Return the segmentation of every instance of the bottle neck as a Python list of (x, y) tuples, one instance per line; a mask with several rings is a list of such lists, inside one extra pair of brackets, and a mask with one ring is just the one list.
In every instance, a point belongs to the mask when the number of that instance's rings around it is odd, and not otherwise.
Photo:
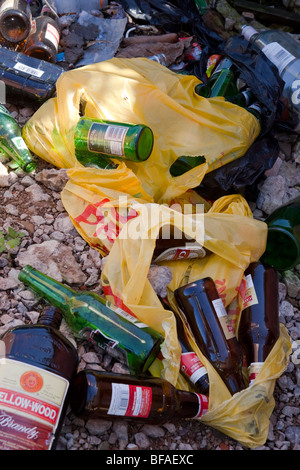
[(30, 266), (26, 266), (19, 272), (19, 280), (23, 282), (27, 286), (50, 303), (52, 305), (64, 311), (68, 300), (76, 295), (76, 291), (53, 279), (38, 271)]
[(176, 416), (180, 418), (198, 418), (204, 415), (208, 410), (208, 396), (201, 394), (193, 392), (189, 392), (180, 390), (176, 390), (177, 394), (178, 404), (178, 408), (176, 411)]
[(55, 307), (51, 306), (47, 306), (43, 312), (41, 314), (39, 318), (38, 323), (39, 324), (50, 326), (58, 330), (61, 324), (62, 320), (62, 313)]

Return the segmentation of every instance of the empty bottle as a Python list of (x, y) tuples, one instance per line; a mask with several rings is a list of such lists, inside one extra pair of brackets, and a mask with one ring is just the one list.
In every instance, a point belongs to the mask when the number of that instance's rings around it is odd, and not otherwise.
[(167, 381), (159, 378), (100, 372), (88, 369), (79, 372), (72, 385), (70, 406), (74, 414), (85, 419), (92, 418), (125, 419), (131, 421), (136, 421), (152, 423), (162, 423), (172, 419), (189, 418), (198, 418), (204, 415), (208, 410), (208, 397), (197, 393), (178, 390)]
[[(215, 69), (206, 83), (198, 84), (195, 88), (195, 92), (199, 95), (208, 98), (212, 96), (231, 96), (235, 96), (238, 92), (236, 81), (236, 72), (235, 67), (232, 61), (228, 58), (223, 58)], [(217, 85), (216, 83), (220, 76), (221, 77)], [(212, 90), (215, 84), (215, 87), (212, 95)]]
[(40, 15), (33, 20), (31, 30), (27, 38), (23, 51), (24, 54), (49, 62), (55, 63), (60, 39), (60, 28), (58, 22), (53, 17), (51, 10), (44, 6)]
[(56, 83), (59, 77), (65, 71), (62, 67), (36, 58), (27, 56), (23, 53), (8, 49), (4, 47), (0, 47), (0, 82), (3, 86), (0, 88), (0, 92), (5, 91), (5, 99), (0, 101), (3, 103), (7, 102), (11, 103), (34, 106), (39, 105), (54, 95), (56, 91)]
[(36, 324), (22, 325), (9, 329), (2, 337), (0, 343), (0, 431), (0, 450), (46, 450), (55, 449), (62, 424), (69, 404), (70, 390), (70, 384), (77, 374), (78, 358), (77, 351), (70, 341), (66, 339), (59, 330), (62, 319), (61, 313), (53, 307), (49, 307), (44, 310)]
[(253, 99), (253, 95), (254, 96), (251, 90), (249, 89), (243, 91), (238, 93), (237, 95), (231, 96), (226, 98), (227, 100), (228, 101), (239, 106), (244, 107), (244, 108), (249, 106)]
[(12, 43), (19, 43), (28, 37), (31, 27), (31, 22), (32, 18), (30, 6), (29, 2), (26, 0), (2, 0), (0, 3), (0, 33), (4, 39)]
[(171, 175), (175, 177), (181, 175), (194, 168), (203, 164), (206, 160), (204, 156), (181, 156), (177, 158), (177, 159), (171, 166), (169, 171)]
[[(194, 351), (185, 332), (182, 319), (178, 317), (178, 314), (174, 312), (176, 320), (178, 341), (181, 347), (180, 372), (189, 384), (191, 388), (200, 393), (205, 395), (209, 395), (209, 379), (207, 370)], [(165, 309), (173, 311), (167, 299), (159, 297), (161, 302)]]
[(36, 169), (37, 165), (33, 160), (30, 152), (23, 138), (21, 129), (16, 120), (12, 117), (4, 106), (0, 105), (0, 148), (11, 158), (16, 162), (18, 166), (22, 168), (26, 172), (31, 172)]
[(34, 269), (30, 266), (26, 266), (20, 271), (19, 278), (22, 282), (52, 305), (60, 309), (66, 322), (76, 336), (90, 341), (127, 366), (131, 372), (140, 373), (146, 371), (157, 356), (163, 339), (162, 335), (140, 321), (131, 314), (112, 304), (96, 293), (85, 291), (76, 291)]
[(287, 33), (279, 30), (267, 30), (259, 32), (250, 26), (244, 25), (241, 32), (245, 39), (258, 51), (262, 51), (277, 68), (280, 76), (284, 83), (283, 93), (282, 95), (288, 106), (299, 114), (300, 112), (300, 44)]
[(253, 383), (279, 336), (279, 304), (278, 277), (276, 272), (272, 267), (266, 266), (258, 262), (256, 263), (251, 263), (245, 273), (248, 288), (250, 292), (251, 299), (247, 307), (242, 311), (239, 323), (238, 332), (238, 339), (245, 356), (249, 374), (249, 386)]
[(147, 126), (140, 124), (131, 124), (100, 120), (83, 117), (79, 121), (76, 127), (74, 135), (75, 154), (78, 161), (84, 165), (101, 165), (104, 157), (108, 162), (110, 158), (124, 160), (130, 160), (136, 162), (140, 162), (148, 159), (152, 151), (153, 145), (153, 134), (151, 129)]
[(270, 265), (279, 271), (283, 271), (291, 269), (295, 266), (300, 263), (300, 197), (297, 197), (288, 203), (278, 208), (269, 215), (265, 221), (268, 227), (267, 240), (265, 253), (261, 257), (262, 262)]
[(218, 373), (232, 395), (233, 394), (240, 391), (245, 388), (245, 385), (242, 373), (243, 355), (232, 327), (229, 322), (227, 313), (213, 281), (211, 278), (204, 278), (181, 287), (175, 290), (174, 294), (177, 302), (189, 326), (191, 333), (194, 337), (197, 344), (203, 355), (207, 358)]

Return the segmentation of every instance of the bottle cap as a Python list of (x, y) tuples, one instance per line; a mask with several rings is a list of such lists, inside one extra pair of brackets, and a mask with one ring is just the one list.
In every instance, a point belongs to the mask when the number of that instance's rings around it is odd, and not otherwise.
[(241, 33), (248, 42), (253, 35), (258, 33), (258, 31), (254, 28), (251, 26), (243, 25), (242, 28)]

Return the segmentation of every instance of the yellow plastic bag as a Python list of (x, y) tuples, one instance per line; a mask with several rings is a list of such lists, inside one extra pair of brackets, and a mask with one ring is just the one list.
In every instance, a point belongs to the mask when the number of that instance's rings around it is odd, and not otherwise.
[[(41, 106), (23, 128), (23, 136), (30, 150), (43, 159), (60, 168), (82, 167), (76, 160), (74, 149), (74, 129), (80, 117), (81, 104), (85, 103), (85, 116), (121, 122), (140, 123), (148, 125), (154, 133), (154, 147), (151, 155), (147, 161), (138, 163), (126, 162), (129, 174), (131, 169), (146, 194), (158, 203), (163, 203), (183, 194), (189, 189), (198, 186), (206, 173), (239, 157), (245, 153), (259, 133), (260, 127), (255, 117), (244, 109), (225, 101), (222, 97), (207, 99), (195, 94), (194, 89), (199, 82), (196, 77), (177, 74), (155, 62), (145, 58), (124, 59), (114, 58), (107, 61), (89, 65), (63, 73), (57, 81), (57, 96), (49, 100)], [(169, 170), (173, 162), (182, 155), (198, 156), (203, 154), (206, 159), (205, 163), (181, 176), (172, 177)], [(86, 170), (92, 184), (96, 185), (103, 172), (93, 169), (92, 174)], [(108, 170), (113, 176), (116, 170)]]
[[(199, 278), (207, 276), (212, 277), (228, 312), (232, 317), (234, 325), (241, 311), (241, 294), (240, 287), (244, 277), (244, 272), (250, 262), (258, 261), (265, 249), (267, 230), (266, 224), (253, 218), (247, 202), (239, 194), (219, 199), (209, 210), (198, 218), (195, 214), (178, 216), (173, 209), (162, 205), (152, 204), (132, 204), (139, 213), (137, 217), (128, 221), (115, 241), (107, 258), (101, 277), (101, 282), (104, 292), (109, 300), (128, 309), (131, 313), (163, 334), (165, 338), (162, 350), (163, 361), (156, 360), (149, 370), (154, 375), (163, 377), (181, 389), (188, 389), (188, 386), (179, 374), (180, 355), (181, 351), (177, 338), (175, 317), (172, 312), (164, 310), (147, 277), (152, 258), (156, 237), (164, 224), (172, 223), (191, 237), (198, 233), (195, 239), (212, 253), (202, 259), (171, 261), (161, 263), (171, 269), (174, 278), (168, 286), (170, 304), (174, 307), (173, 291), (178, 287)], [(199, 419), (208, 425), (218, 429), (248, 447), (253, 448), (263, 444), (267, 437), (270, 415), (274, 407), (273, 391), (276, 379), (284, 372), (291, 349), (290, 341), (285, 328), (281, 325), (280, 336), (264, 365), (254, 385), (232, 396), (223, 382), (191, 338), (194, 349), (208, 371), (210, 383), (209, 412)], [(149, 224), (149, 210), (151, 215)]]

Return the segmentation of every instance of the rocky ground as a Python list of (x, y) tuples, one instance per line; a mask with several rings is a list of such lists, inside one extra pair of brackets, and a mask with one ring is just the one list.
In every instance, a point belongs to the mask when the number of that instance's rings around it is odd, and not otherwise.
[[(10, 227), (22, 234), (15, 247), (0, 252), (0, 335), (13, 326), (36, 322), (44, 306), (18, 279), (19, 269), (37, 259), (48, 274), (59, 280), (63, 279), (69, 284), (101, 293), (99, 282), (102, 261), (100, 255), (85, 242), (75, 229), (61, 202), (60, 192), (67, 180), (66, 170), (58, 170), (39, 159), (37, 171), (29, 175), (19, 170), (6, 173), (7, 161), (2, 158), (5, 168), (0, 162), (0, 230), (7, 239)], [(75, 417), (69, 409), (65, 419), (58, 446), (58, 450), (166, 450), (180, 451), (209, 450), (249, 450), (221, 433), (197, 421), (173, 421), (163, 425), (131, 424), (121, 420), (114, 421), (93, 419), (86, 421)], [(266, 443), (255, 450), (300, 450), (300, 265), (280, 276), (280, 321), (285, 325), (292, 340), (293, 351), (286, 372), (277, 380), (274, 395), (276, 404), (270, 420), (269, 434)], [(280, 146), (280, 150), (274, 167), (266, 173), (259, 186), (257, 199), (249, 201), (254, 217), (262, 220), (277, 207), (300, 194), (300, 138), (296, 135), (282, 134), (277, 136)], [(81, 369), (86, 367), (123, 373), (125, 368), (106, 354), (101, 354), (86, 343), (77, 343), (64, 326), (63, 331), (78, 348)], [(13, 105), (7, 107), (22, 127), (33, 112), (30, 108), (18, 108)]]

